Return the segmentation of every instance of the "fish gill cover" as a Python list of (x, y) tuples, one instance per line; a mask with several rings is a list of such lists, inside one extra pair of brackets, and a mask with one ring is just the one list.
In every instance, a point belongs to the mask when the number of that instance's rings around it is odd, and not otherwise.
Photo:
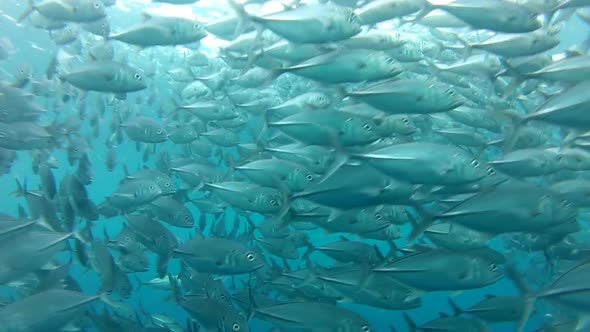
[(0, 3), (0, 332), (75, 331), (304, 331), (317, 332), (432, 331), (590, 331), (590, 247), (587, 218), (590, 201), (590, 57), (589, 48), (590, 0), (13, 0)]

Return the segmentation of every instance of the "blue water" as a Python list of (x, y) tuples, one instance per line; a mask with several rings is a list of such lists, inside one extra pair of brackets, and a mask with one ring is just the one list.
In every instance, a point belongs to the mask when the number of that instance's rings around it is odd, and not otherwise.
[[(33, 68), (33, 76), (38, 79), (42, 77), (49, 61), (56, 47), (46, 32), (37, 29), (27, 24), (17, 25), (7, 17), (17, 17), (23, 10), (22, 1), (0, 1), (0, 9), (4, 14), (0, 19), (0, 36), (8, 36), (19, 51), (17, 55), (0, 64), (0, 78), (11, 79), (7, 74), (15, 74), (21, 65), (30, 64)], [(91, 199), (95, 202), (101, 202), (113, 191), (124, 176), (122, 165), (126, 164), (131, 173), (145, 166), (154, 167), (153, 160), (144, 165), (141, 152), (136, 151), (135, 143), (128, 141), (116, 147), (118, 166), (114, 172), (107, 172), (105, 165), (107, 150), (104, 143), (110, 134), (109, 125), (111, 120), (112, 108), (108, 105), (106, 115), (101, 121), (101, 135), (92, 142), (90, 157), (95, 173), (94, 182), (87, 187)], [(440, 292), (436, 294), (426, 294), (423, 299), (424, 307), (407, 312), (419, 325), (436, 317), (439, 312), (451, 313), (447, 300), (451, 294), (461, 307), (466, 307), (484, 298), (484, 294), (508, 295), (517, 293), (515, 287), (507, 281), (503, 280), (495, 285), (481, 289), (455, 294)], [(0, 176), (1, 199), (0, 212), (17, 215), (19, 205), (27, 206), (24, 200), (9, 194), (16, 189), (15, 179), (26, 180), (30, 189), (39, 186), (38, 176), (32, 174), (30, 153), (23, 151), (18, 153), (18, 157), (9, 175)], [(140, 303), (148, 312), (166, 314), (180, 322), (185, 322), (187, 316), (181, 308), (167, 299), (169, 293), (144, 287), (140, 290), (136, 290), (130, 302), (139, 307)], [(148, 90), (130, 96), (128, 102), (132, 108), (138, 108), (141, 114), (154, 115), (161, 102), (166, 102), (169, 79), (163, 75), (156, 75)], [(397, 331), (407, 331), (405, 324), (400, 312), (383, 310), (359, 305), (344, 305), (361, 314), (369, 320), (378, 331), (388, 331), (388, 326), (394, 326)], [(553, 51), (558, 52), (575, 43), (582, 41), (586, 36), (587, 27), (574, 16), (561, 32), (561, 45)], [(50, 111), (41, 123), (50, 123), (57, 113), (61, 119), (77, 113), (77, 106), (71, 101), (54, 109), (52, 100), (40, 97), (35, 100)], [(98, 293), (100, 286), (100, 282), (95, 271), (83, 271), (77, 264), (72, 271), (85, 293)], [(122, 216), (108, 219), (101, 219), (94, 224), (95, 235), (101, 236), (103, 226), (112, 238), (121, 230), (123, 220)], [(72, 167), (68, 164), (66, 152), (63, 148), (52, 153), (60, 165), (54, 172), (58, 182), (65, 175), (75, 172), (76, 166)], [(139, 106), (134, 105), (135, 96), (147, 97), (147, 92), (155, 90), (160, 92), (158, 98), (151, 109), (144, 103)], [(136, 64), (143, 62), (142, 58), (150, 55), (161, 56), (158, 50), (143, 51), (139, 57), (131, 51), (128, 55), (129, 61)], [(111, 17), (112, 30), (116, 31), (130, 22), (114, 14)], [(252, 331), (263, 331), (268, 329), (268, 324), (255, 319), (250, 322)], [(173, 230), (181, 242), (189, 238), (191, 231), (177, 228)], [(513, 328), (514, 324), (494, 324), (493, 331), (507, 331)], [(146, 281), (154, 277), (153, 271), (138, 274), (139, 278)], [(91, 137), (91, 130), (87, 123), (81, 128), (82, 136)], [(523, 255), (521, 270), (531, 264), (532, 257)], [(179, 270), (177, 259), (169, 267), (169, 271), (174, 274)], [(530, 327), (539, 326), (540, 318), (538, 314), (529, 323)], [(319, 232), (315, 236), (321, 237), (320, 242), (327, 242), (330, 238)], [(189, 204), (196, 221), (200, 212)], [(91, 93), (88, 99), (88, 108), (92, 105), (95, 96)], [(161, 63), (166, 64), (167, 60), (162, 58)], [(234, 217), (230, 215), (226, 216), (230, 220)], [(137, 287), (136, 280), (131, 279)]]

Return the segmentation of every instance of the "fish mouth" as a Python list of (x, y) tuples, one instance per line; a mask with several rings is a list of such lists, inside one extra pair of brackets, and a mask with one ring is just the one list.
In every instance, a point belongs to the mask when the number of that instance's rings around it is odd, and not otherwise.
[(258, 263), (252, 271), (253, 272), (258, 270), (265, 266), (265, 264), (261, 263), (259, 263), (259, 265)]

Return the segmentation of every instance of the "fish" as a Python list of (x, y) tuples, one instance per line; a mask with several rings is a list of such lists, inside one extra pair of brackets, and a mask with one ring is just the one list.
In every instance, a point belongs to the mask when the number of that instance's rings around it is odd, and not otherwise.
[(11, 329), (17, 329), (23, 331), (34, 331), (45, 328), (54, 329), (60, 329), (71, 321), (83, 314), (89, 305), (101, 298), (95, 295), (88, 295), (74, 291), (59, 289), (52, 289), (31, 296), (6, 306), (0, 312), (0, 316), (6, 324), (3, 328), (7, 331)]
[(472, 48), (483, 50), (507, 58), (511, 58), (528, 56), (532, 56), (549, 50), (557, 46), (560, 42), (558, 38), (540, 29), (532, 32), (519, 34), (498, 34), (482, 42), (468, 45)]
[(174, 254), (179, 257), (190, 266), (200, 272), (209, 273), (222, 274), (227, 275), (249, 273), (261, 268), (263, 264), (262, 259), (257, 253), (251, 250), (243, 244), (234, 240), (218, 238), (204, 238), (200, 239), (196, 238), (185, 243), (174, 250)]
[(78, 67), (62, 75), (61, 79), (81, 89), (91, 91), (110, 92), (118, 94), (140, 91), (146, 89), (147, 85), (141, 72), (131, 66), (113, 61), (100, 61), (86, 64)]
[(161, 196), (147, 204), (146, 209), (156, 215), (158, 219), (177, 227), (190, 228), (194, 227), (194, 220), (192, 214), (188, 208), (170, 196)]
[(361, 32), (361, 23), (357, 16), (351, 9), (333, 4), (326, 4), (308, 5), (291, 10), (260, 16), (250, 14), (241, 6), (232, 0), (228, 2), (241, 20), (251, 21), (264, 27), (291, 42), (300, 44), (311, 43), (321, 43), (334, 42), (346, 39), (355, 35)]
[(273, 214), (278, 213), (282, 210), (286, 199), (285, 195), (275, 188), (256, 185), (251, 183), (234, 181), (206, 184), (205, 188), (209, 189), (212, 193), (220, 199), (234, 206), (246, 210), (266, 214)]
[[(486, 29), (498, 32), (515, 33), (522, 33), (534, 31), (541, 27), (541, 23), (538, 19), (538, 13), (528, 9), (524, 6), (508, 1), (503, 0), (499, 1), (481, 0), (460, 0), (447, 3), (439, 3), (429, 0), (429, 4), (434, 8), (441, 9), (460, 19), (476, 29)], [(506, 13), (510, 13), (510, 15), (503, 15)]]
[(108, 38), (120, 41), (129, 44), (144, 47), (162, 45), (176, 45), (187, 44), (199, 41), (207, 35), (202, 25), (198, 22), (189, 19), (178, 17), (170, 17), (160, 16), (154, 17), (148, 16), (146, 21), (130, 28), (125, 31), (109, 35)]
[(495, 261), (475, 251), (451, 251), (440, 249), (428, 249), (395, 259), (372, 269), (377, 273), (385, 273), (409, 286), (427, 291), (456, 290), (479, 288), (495, 283), (502, 278), (502, 273)]
[[(524, 326), (530, 315), (534, 307), (537, 299), (545, 299), (566, 306), (571, 306), (582, 312), (587, 309), (587, 302), (585, 300), (584, 276), (588, 268), (588, 263), (582, 263), (575, 266), (558, 277), (551, 285), (535, 294), (526, 294), (526, 304), (517, 326), (517, 331), (522, 331)], [(527, 291), (517, 271), (511, 272), (513, 280), (519, 285), (521, 292)]]
[(315, 80), (320, 82), (329, 84), (348, 83), (367, 81), (377, 81), (395, 77), (401, 73), (402, 69), (401, 65), (382, 51), (369, 51), (362, 49), (357, 50), (338, 50), (329, 53), (323, 54), (292, 66), (281, 68), (277, 70), (282, 73), (290, 73)]
[[(346, 94), (352, 98), (368, 104), (373, 107), (390, 114), (410, 113), (411, 114), (424, 114), (444, 112), (450, 111), (464, 104), (464, 100), (456, 90), (451, 86), (438, 82), (434, 82), (411, 80), (397, 80), (374, 84), (364, 89), (348, 91)], [(392, 107), (392, 105), (404, 105), (403, 108)]]
[(412, 183), (424, 183), (438, 185), (467, 183), (476, 181), (486, 176), (481, 163), (463, 150), (444, 145), (422, 142), (412, 142), (403, 144), (393, 145), (367, 153), (354, 156), (365, 161), (385, 174)]
[(472, 318), (467, 318), (456, 316), (449, 316), (445, 314), (441, 314), (440, 317), (434, 319), (419, 327), (415, 323), (407, 313), (403, 314), (410, 331), (426, 330), (430, 330), (434, 329), (442, 331), (472, 330), (475, 331), (488, 331), (489, 327), (483, 321)]
[(263, 308), (259, 308), (255, 309), (255, 315), (284, 328), (296, 328), (305, 327), (308, 329), (331, 329), (335, 330), (346, 327), (355, 330), (366, 332), (372, 331), (368, 322), (360, 316), (346, 309), (337, 306), (333, 304), (313, 302), (303, 302), (285, 303)]
[(107, 15), (103, 2), (96, 0), (83, 0), (78, 2), (71, 0), (46, 0), (39, 3), (35, 3), (32, 1), (28, 1), (28, 6), (16, 21), (21, 22), (34, 12), (38, 13), (47, 18), (58, 21), (81, 22), (91, 22), (102, 18)]
[(425, 7), (425, 3), (422, 1), (394, 0), (378, 0), (365, 4), (357, 9), (356, 13), (363, 25), (371, 25), (396, 18), (407, 16), (421, 10)]
[[(508, 326), (538, 330), (588, 330), (585, 280), (590, 249), (587, 243), (587, 225), (590, 131), (587, 122), (590, 51), (588, 0), (284, 0), (206, 1), (184, 0), (26, 0), (19, 5), (4, 2), (0, 17), (4, 35), (0, 40), (0, 174), (4, 204), (0, 205), (0, 312), (0, 330), (200, 331), (374, 331), (379, 330), (440, 331), (487, 331)], [(383, 320), (379, 311), (403, 311), (404, 320)]]
[(489, 294), (484, 297), (484, 299), (471, 306), (467, 309), (460, 309), (458, 305), (453, 300), (449, 299), (450, 303), (457, 312), (469, 314), (487, 322), (511, 322), (520, 319), (525, 306), (525, 301), (523, 297), (519, 296), (496, 296)]
[[(496, 234), (513, 231), (542, 232), (547, 232), (554, 227), (557, 232), (561, 225), (572, 221), (576, 213), (571, 203), (546, 189), (536, 188), (531, 188), (528, 183), (516, 182), (506, 182), (496, 187), (493, 191), (479, 193), (461, 202), (439, 216), (447, 222), (458, 223), (475, 230)], [(526, 191), (527, 195), (518, 194), (522, 190)], [(495, 220), (487, 225), (483, 224), (492, 219)], [(511, 220), (505, 223), (498, 223), (502, 220)]]

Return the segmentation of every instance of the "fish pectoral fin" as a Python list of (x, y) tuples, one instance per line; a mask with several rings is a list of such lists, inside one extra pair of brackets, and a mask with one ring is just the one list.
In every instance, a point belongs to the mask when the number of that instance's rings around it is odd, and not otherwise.
[(371, 271), (380, 272), (396, 272), (401, 273), (416, 272), (420, 272), (429, 271), (429, 269), (428, 268), (416, 269), (410, 269), (396, 268), (392, 267), (390, 268), (385, 267), (381, 268), (376, 268)]
[(126, 100), (127, 98), (127, 94), (125, 93), (117, 93), (116, 95), (115, 93), (115, 98), (119, 100)]
[(268, 312), (262, 312), (258, 310), (256, 311), (258, 312), (265, 316), (271, 317), (271, 318), (286, 322), (291, 323), (299, 324), (302, 326), (304, 326), (305, 322), (305, 320), (298, 320), (282, 316), (276, 314), (272, 314)]
[(590, 315), (586, 314), (582, 314), (579, 318), (575, 328), (575, 331), (587, 331), (590, 327)]
[(147, 34), (147, 33), (157, 35), (159, 34), (164, 35), (170, 35), (171, 30), (164, 27), (156, 24), (152, 24), (148, 22), (148, 23), (142, 25), (141, 29), (142, 27), (143, 32)]
[(343, 211), (336, 209), (332, 209), (332, 210), (327, 220), (325, 221), (329, 223), (332, 222), (338, 218), (343, 214)]

